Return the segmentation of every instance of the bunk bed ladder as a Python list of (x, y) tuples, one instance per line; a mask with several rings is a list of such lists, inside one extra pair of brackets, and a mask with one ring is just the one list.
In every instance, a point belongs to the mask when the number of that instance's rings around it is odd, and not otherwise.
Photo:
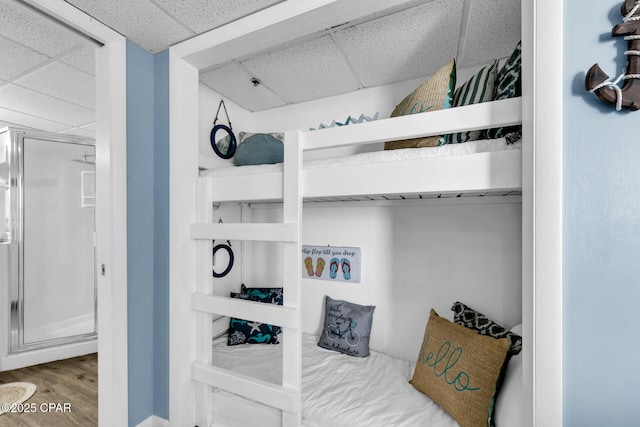
[[(219, 388), (282, 410), (282, 427), (301, 426), (301, 314), (299, 309), (301, 300), (300, 283), (301, 278), (300, 243), (302, 211), (301, 171), (302, 167), (302, 150), (301, 131), (292, 131), (285, 134), (285, 155), (283, 179), (283, 223), (213, 223), (211, 179), (198, 179), (198, 190), (197, 222), (190, 227), (191, 238), (197, 239), (197, 283), (196, 290), (191, 299), (191, 307), (196, 313), (196, 360), (191, 365), (191, 378), (196, 381), (196, 418), (199, 426), (210, 426), (212, 417), (212, 387)], [(283, 243), (283, 272), (284, 306), (277, 306), (213, 295), (213, 280), (211, 276), (211, 239), (228, 240), (270, 241)], [(213, 321), (223, 316), (229, 316), (282, 326), (283, 366), (282, 386), (254, 379), (213, 366), (211, 342), (214, 332)]]

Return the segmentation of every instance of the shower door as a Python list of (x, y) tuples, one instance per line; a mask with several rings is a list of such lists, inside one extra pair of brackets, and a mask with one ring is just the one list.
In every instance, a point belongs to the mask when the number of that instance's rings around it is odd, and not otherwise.
[(15, 353), (95, 338), (97, 332), (96, 311), (95, 214), (94, 208), (95, 194), (95, 147), (92, 140), (54, 135), (25, 132), (16, 134), (14, 142), (16, 150), (16, 192), (17, 244), (13, 247), (11, 264), (17, 267), (17, 280), (12, 280), (12, 324), (10, 352)]

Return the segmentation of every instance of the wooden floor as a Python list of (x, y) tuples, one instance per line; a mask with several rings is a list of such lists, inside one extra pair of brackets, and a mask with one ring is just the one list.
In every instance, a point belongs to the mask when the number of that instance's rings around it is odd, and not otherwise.
[(37, 386), (37, 392), (25, 403), (31, 408), (35, 405), (36, 411), (32, 413), (7, 413), (0, 416), (0, 427), (93, 427), (98, 425), (98, 417), (97, 354), (88, 355), (0, 373), (0, 384), (15, 382), (30, 382)]

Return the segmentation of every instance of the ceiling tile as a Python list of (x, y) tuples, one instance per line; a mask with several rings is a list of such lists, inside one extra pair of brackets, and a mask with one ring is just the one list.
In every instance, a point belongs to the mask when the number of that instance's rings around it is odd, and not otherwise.
[(493, 59), (510, 55), (521, 36), (521, 0), (470, 0), (469, 20), (466, 33), (463, 38), (464, 42), (460, 54), (459, 61), (466, 66), (471, 66), (486, 63)]
[(53, 121), (73, 126), (78, 126), (93, 122), (95, 121), (95, 115), (93, 111), (34, 91), (10, 84), (4, 87), (0, 88), (0, 107), (16, 111), (23, 111), (32, 116), (45, 118)]
[[(0, 107), (0, 116), (2, 119), (1, 123), (5, 123), (9, 126), (20, 127), (25, 127), (52, 132), (57, 132), (62, 130), (68, 128), (68, 125), (58, 123), (42, 118), (29, 115), (24, 113), (3, 108)], [(1, 128), (4, 124), (0, 126)]]
[(440, 0), (424, 4), (352, 27), (337, 31), (336, 38), (343, 48), (356, 74), (365, 87), (377, 86), (431, 75), (457, 54), (458, 40), (462, 19), (463, 0)]
[(286, 105), (284, 101), (277, 96), (263, 85), (254, 86), (251, 82), (252, 76), (243, 69), (240, 65), (234, 63), (229, 65), (201, 74), (200, 81), (225, 97), (231, 99), (240, 106), (250, 111), (259, 111)]
[(95, 76), (95, 48), (91, 47), (83, 47), (70, 54), (60, 58), (60, 61), (71, 66), (90, 74)]
[(359, 89), (359, 84), (339, 50), (328, 35), (314, 40), (279, 51), (267, 54), (243, 63), (246, 68), (264, 83), (267, 87), (289, 103), (302, 102), (344, 93)]
[(39, 92), (79, 105), (91, 110), (95, 110), (95, 78), (84, 72), (65, 64), (56, 61), (42, 68), (37, 71), (15, 81), (14, 84)]
[(15, 3), (7, 4), (0, 1), (0, 35), (7, 37), (41, 53), (51, 57), (71, 48), (77, 44), (88, 43), (87, 39), (72, 31), (66, 30), (57, 23), (29, 9), (25, 6)]
[(206, 0), (153, 0), (151, 1), (173, 16), (196, 33), (199, 34), (233, 21), (261, 10), (283, 1), (284, 0), (220, 0), (216, 1)]
[(7, 80), (19, 75), (35, 67), (39, 64), (48, 60), (48, 57), (4, 37), (0, 36), (0, 57), (3, 58), (0, 64), (0, 78)]
[(177, 42), (193, 36), (193, 32), (189, 31), (172, 19), (156, 6), (146, 0), (127, 0), (125, 7), (120, 0), (65, 0), (116, 31), (124, 35), (136, 44), (152, 53), (156, 53)]

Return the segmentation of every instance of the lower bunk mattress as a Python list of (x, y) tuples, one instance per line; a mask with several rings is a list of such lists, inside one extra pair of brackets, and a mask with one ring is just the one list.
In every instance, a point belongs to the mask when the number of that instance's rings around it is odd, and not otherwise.
[[(303, 333), (302, 346), (302, 383), (303, 425), (333, 427), (381, 427), (398, 426), (453, 427), (458, 425), (452, 417), (428, 397), (415, 389), (409, 382), (414, 372), (414, 363), (399, 359), (374, 351), (367, 358), (358, 358), (317, 347), (318, 336)], [(215, 366), (281, 385), (282, 371), (282, 345), (249, 345), (227, 346), (227, 337), (223, 336), (214, 340), (213, 351), (213, 360)], [(280, 411), (215, 388), (213, 395), (214, 411), (212, 418), (214, 426), (280, 426)]]

